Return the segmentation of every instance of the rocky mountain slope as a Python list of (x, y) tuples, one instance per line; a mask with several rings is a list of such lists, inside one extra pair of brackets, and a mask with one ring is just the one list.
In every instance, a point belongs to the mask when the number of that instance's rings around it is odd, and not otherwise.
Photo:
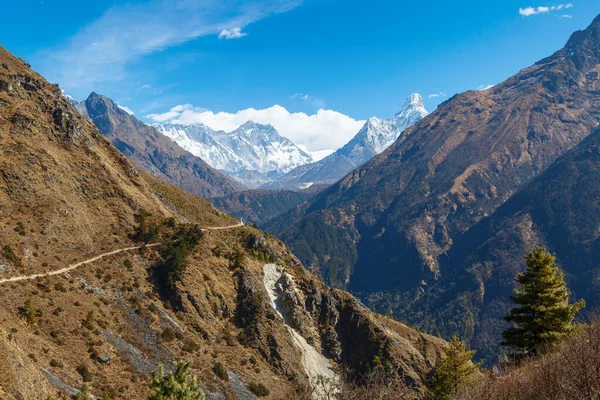
[(274, 180), (298, 166), (310, 163), (313, 159), (288, 139), (282, 136), (270, 125), (264, 125), (249, 121), (232, 132), (216, 131), (202, 124), (192, 125), (170, 124), (154, 124), (155, 128), (187, 150), (207, 161), (211, 166), (228, 174), (250, 187), (257, 187)]
[(361, 166), (393, 144), (404, 131), (417, 123), (428, 114), (423, 105), (423, 100), (419, 94), (413, 94), (405, 102), (403, 106), (392, 119), (385, 120), (374, 117), (369, 119), (353, 139), (337, 151), (320, 161), (298, 167), (276, 181), (264, 186), (266, 188), (299, 190), (315, 184), (333, 184), (355, 169)]
[[(567, 284), (575, 299), (585, 298), (588, 310), (594, 310), (599, 306), (600, 246), (600, 129), (596, 129), (573, 150), (558, 159), (543, 173), (527, 184), (491, 215), (457, 238), (447, 257), (441, 264), (441, 280), (424, 293), (411, 306), (398, 310), (408, 319), (420, 321), (419, 325), (435, 331), (435, 326), (443, 326), (461, 332), (493, 362), (498, 353), (502, 330), (507, 328), (501, 317), (507, 315), (511, 307), (509, 298), (515, 285), (513, 278), (524, 266), (523, 256), (537, 245), (545, 246), (557, 255), (557, 262), (566, 274)], [(411, 310), (420, 310), (413, 314)]]
[[(371, 312), (348, 293), (329, 288), (309, 274), (279, 241), (249, 227), (239, 227), (236, 220), (214, 209), (207, 201), (138, 170), (88, 119), (80, 115), (62, 95), (59, 87), (48, 83), (27, 64), (0, 47), (0, 284), (3, 294), (0, 298), (0, 369), (1, 373), (0, 397), (8, 399), (42, 399), (76, 395), (84, 384), (95, 398), (145, 399), (149, 377), (162, 364), (169, 368), (178, 360), (190, 360), (208, 399), (255, 399), (252, 389), (264, 385), (271, 399), (294, 398), (296, 389), (309, 383), (313, 372), (307, 369), (307, 350), (322, 364), (325, 358), (336, 375), (344, 367), (357, 374), (381, 364), (397, 371), (412, 391), (410, 397), (424, 397), (424, 378), (440, 355), (442, 341)], [(60, 270), (70, 265), (74, 267), (65, 273), (14, 282), (7, 279)], [(265, 278), (274, 263), (281, 278), (272, 286)], [(137, 249), (143, 241), (156, 243)], [(298, 342), (306, 343), (309, 348), (298, 347)]]
[(315, 196), (327, 187), (326, 185), (314, 185), (307, 189), (298, 191), (284, 190), (271, 190), (257, 189), (238, 192), (227, 196), (211, 199), (211, 202), (219, 209), (231, 215), (241, 218), (251, 224), (257, 224), (259, 227), (271, 220), (283, 214), (301, 203), (310, 199)]
[[(433, 113), (405, 132), (396, 143), (364, 166), (356, 170), (306, 204), (300, 206), (270, 224), (271, 231), (279, 233), (303, 261), (319, 271), (329, 282), (351, 289), (369, 303), (385, 307), (409, 304), (448, 274), (439, 264), (452, 250), (459, 237), (492, 213), (534, 177), (540, 174), (560, 156), (583, 140), (599, 122), (600, 114), (600, 16), (586, 30), (574, 33), (563, 49), (488, 90), (464, 92), (446, 101)], [(469, 310), (462, 310), (472, 326), (482, 322)], [(432, 313), (437, 311), (414, 309), (414, 315)], [(452, 331), (452, 326), (440, 327), (445, 334)], [(444, 304), (457, 299), (443, 297)], [(291, 220), (299, 221), (292, 227), (287, 227)]]
[(116, 147), (139, 167), (162, 179), (185, 189), (194, 194), (207, 198), (226, 195), (244, 189), (242, 185), (212, 168), (201, 159), (184, 150), (168, 138), (128, 113), (107, 97), (92, 93), (84, 102), (76, 103), (77, 110), (90, 119), (106, 136)]

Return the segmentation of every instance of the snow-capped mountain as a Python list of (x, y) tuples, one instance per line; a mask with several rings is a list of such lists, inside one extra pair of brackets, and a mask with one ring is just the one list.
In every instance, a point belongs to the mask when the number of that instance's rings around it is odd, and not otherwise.
[(223, 145), (213, 137), (216, 131), (202, 124), (193, 125), (173, 124), (155, 124), (154, 127), (186, 150), (202, 159), (214, 168), (223, 171), (227, 171), (232, 173), (249, 166), (229, 148)]
[(412, 94), (405, 102), (403, 106), (396, 114), (394, 118), (388, 119), (370, 118), (350, 142), (324, 159), (314, 163), (300, 166), (276, 181), (263, 187), (271, 189), (290, 189), (295, 190), (304, 189), (318, 183), (333, 184), (353, 170), (364, 164), (393, 144), (405, 130), (418, 122), (428, 114), (424, 106), (422, 97), (418, 94)]
[(191, 153), (205, 160), (209, 165), (226, 173), (251, 187), (257, 187), (271, 182), (299, 166), (312, 162), (312, 157), (298, 147), (288, 139), (280, 135), (275, 128), (270, 125), (264, 125), (249, 121), (232, 132), (216, 131), (202, 124), (192, 125), (170, 124), (154, 124), (155, 128)]

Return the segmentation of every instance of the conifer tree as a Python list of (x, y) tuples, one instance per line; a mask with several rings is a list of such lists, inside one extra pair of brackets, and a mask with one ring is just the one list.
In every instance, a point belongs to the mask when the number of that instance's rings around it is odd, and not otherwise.
[(521, 286), (522, 290), (515, 289), (515, 295), (510, 298), (517, 305), (504, 320), (517, 324), (503, 332), (504, 341), (500, 344), (512, 347), (514, 352), (513, 356), (518, 357), (535, 354), (540, 345), (555, 343), (572, 329), (572, 322), (577, 312), (585, 306), (585, 300), (580, 300), (572, 305), (568, 303), (569, 294), (564, 279), (564, 274), (555, 263), (555, 256), (542, 247), (536, 247), (526, 258), (526, 271), (518, 274), (515, 280)]
[(174, 372), (170, 371), (165, 375), (162, 365), (158, 374), (153, 376), (150, 382), (148, 390), (148, 400), (205, 400), (204, 393), (197, 383), (197, 378), (188, 371), (192, 362), (181, 362), (176, 364)]
[(473, 383), (478, 376), (480, 363), (475, 363), (471, 360), (476, 351), (468, 350), (464, 342), (460, 341), (456, 335), (453, 335), (451, 340), (445, 350), (445, 354), (436, 366), (434, 370), (434, 374), (429, 387), (435, 399), (440, 400), (444, 400), (449, 399), (464, 389), (468, 385)]

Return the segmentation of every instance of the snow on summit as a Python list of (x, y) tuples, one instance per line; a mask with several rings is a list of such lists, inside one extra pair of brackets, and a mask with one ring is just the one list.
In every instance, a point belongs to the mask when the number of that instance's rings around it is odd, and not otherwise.
[(260, 124), (249, 121), (233, 131), (229, 132), (214, 130), (202, 124), (185, 124), (159, 123), (152, 125), (158, 130), (191, 153), (201, 158), (210, 165), (236, 178), (243, 183), (250, 187), (257, 187), (276, 179), (297, 167), (313, 161), (312, 157), (278, 132), (273, 126)]

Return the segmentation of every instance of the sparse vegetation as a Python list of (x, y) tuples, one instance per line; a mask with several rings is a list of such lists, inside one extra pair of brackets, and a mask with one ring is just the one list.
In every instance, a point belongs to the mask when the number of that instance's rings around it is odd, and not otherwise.
[(87, 400), (89, 399), (89, 395), (87, 387), (88, 386), (84, 384), (81, 388), (79, 392), (75, 398), (77, 400)]
[(83, 382), (90, 382), (92, 379), (92, 375), (87, 365), (83, 364), (80, 364), (76, 369), (78, 373), (79, 373), (83, 380)]
[(29, 298), (25, 301), (24, 306), (19, 308), (19, 315), (25, 319), (28, 325), (32, 326), (37, 324), (39, 319), (42, 315), (42, 312), (38, 308), (34, 306), (31, 298)]
[(3, 246), (3, 251), (4, 257), (16, 267), (18, 268), (22, 268), (23, 264), (21, 258), (17, 256), (15, 252), (10, 245), (6, 244), (8, 245)]
[(217, 361), (213, 364), (214, 365), (212, 369), (215, 375), (220, 379), (224, 381), (229, 381), (229, 378), (228, 373), (226, 368), (221, 362)]
[(258, 397), (263, 397), (271, 395), (269, 390), (263, 383), (259, 383), (251, 382), (248, 386), (250, 391)]
[(490, 400), (544, 400), (597, 399), (600, 392), (600, 378), (598, 374), (600, 370), (600, 327), (597, 318), (589, 325), (579, 325), (570, 333), (553, 345), (546, 345), (539, 347), (535, 356), (525, 356), (517, 361), (503, 365), (498, 369), (487, 372), (479, 384), (467, 389), (454, 399), (459, 400), (483, 399)]

